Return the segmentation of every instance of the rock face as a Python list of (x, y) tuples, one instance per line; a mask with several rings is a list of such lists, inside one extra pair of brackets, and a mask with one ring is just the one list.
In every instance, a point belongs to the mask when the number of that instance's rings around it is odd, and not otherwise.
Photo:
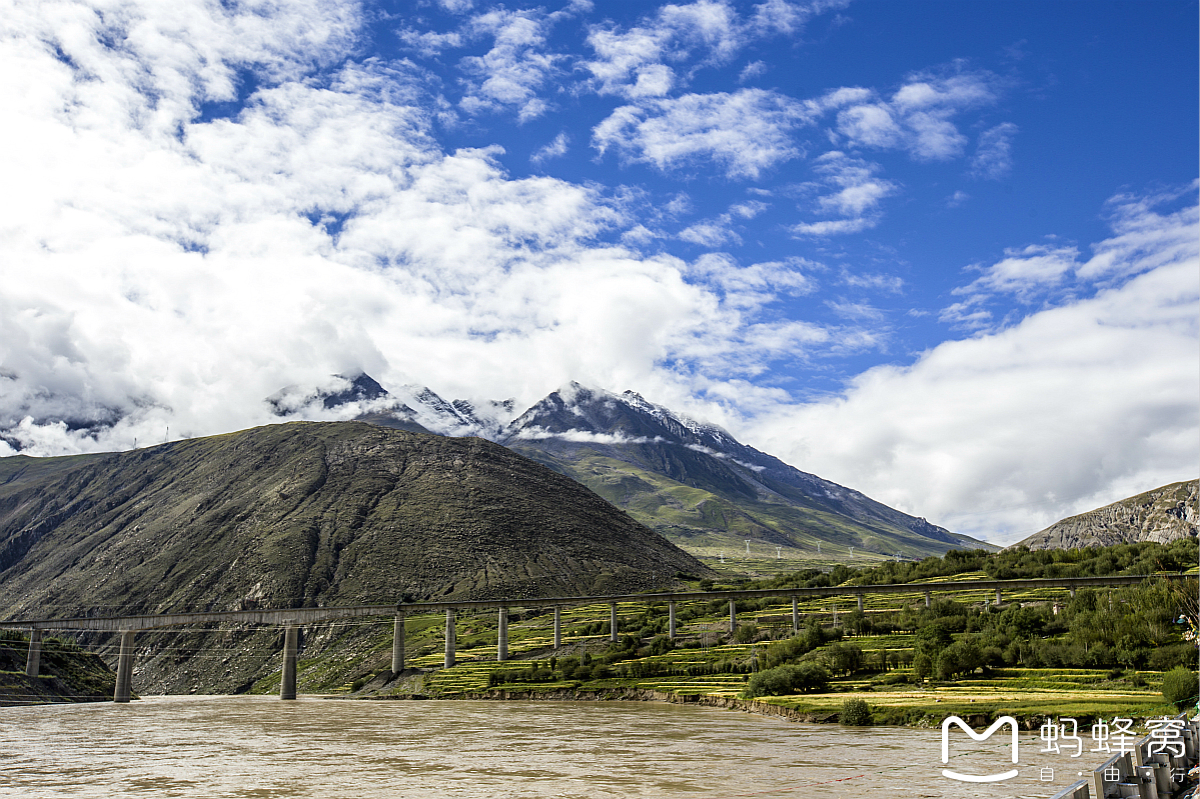
[(1200, 521), (1197, 510), (1199, 481), (1193, 480), (1171, 484), (1091, 511), (1064, 519), (1014, 545), (1032, 549), (1067, 549), (1149, 541), (1164, 543), (1187, 537), (1197, 537)]
[(629, 592), (667, 585), (677, 571), (705, 571), (698, 562), (575, 482), (491, 442), (412, 433), (355, 422), (327, 423), (299, 422), (180, 442), (119, 454), (50, 459), (10, 458), (0, 461), (0, 608), (7, 615), (154, 612), (397, 602), (404, 593), (416, 598), (484, 598)]

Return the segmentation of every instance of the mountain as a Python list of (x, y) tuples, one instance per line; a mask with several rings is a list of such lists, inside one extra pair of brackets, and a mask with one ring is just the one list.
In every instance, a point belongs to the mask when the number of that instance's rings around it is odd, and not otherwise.
[[(744, 555), (748, 546), (755, 560), (782, 556), (817, 561), (891, 557), (921, 558), (963, 548), (998, 549), (992, 545), (947, 530), (884, 505), (856, 491), (809, 474), (737, 441), (726, 430), (691, 419), (652, 402), (629, 390), (620, 395), (572, 382), (517, 416), (513, 401), (474, 403), (463, 400), (447, 401), (428, 388), (408, 384), (390, 395), (367, 375), (354, 378), (338, 377), (329, 387), (301, 392), (304, 402), (287, 404), (270, 399), (277, 412), (298, 415), (330, 407), (365, 422), (405, 429), (426, 430), (444, 435), (485, 437), (535, 460), (588, 487), (685, 550), (701, 556)], [(344, 404), (329, 406), (329, 397), (353, 397)]]
[(710, 555), (743, 553), (747, 540), (759, 558), (774, 558), (786, 548), (789, 556), (817, 554), (819, 544), (826, 546), (821, 554), (843, 560), (853, 547), (860, 555), (922, 557), (954, 549), (994, 547), (898, 511), (853, 490), (801, 471), (769, 455), (737, 442), (726, 430), (675, 413), (630, 391), (619, 395), (573, 383), (547, 396), (504, 428), (499, 442), (580, 482), (686, 550)]
[(333, 423), (300, 422), (172, 443), (126, 453), (39, 459), (18, 456), (0, 459), (0, 608), (5, 613), (154, 612), (395, 602), (404, 593), (418, 598), (535, 596), (635, 591), (669, 584), (676, 572), (703, 569), (695, 560), (575, 482), (486, 440), (412, 433), (355, 422)]
[(1069, 549), (1148, 541), (1164, 543), (1187, 537), (1196, 537), (1200, 529), (1200, 515), (1197, 510), (1199, 481), (1194, 480), (1170, 484), (1109, 505), (1064, 519), (1017, 543), (1013, 547), (1024, 546), (1032, 550), (1047, 549)]
[(447, 401), (428, 388), (412, 384), (402, 386), (393, 392), (386, 390), (369, 375), (360, 374), (355, 376), (333, 375), (326, 384), (308, 387), (289, 386), (264, 400), (275, 415), (285, 419), (302, 419), (327, 416), (331, 410), (340, 418), (353, 419), (412, 432), (424, 432), (456, 437), (476, 436), (492, 440), (499, 438), (505, 424), (515, 416), (513, 399), (474, 404), (466, 400)]
[[(671, 586), (680, 571), (707, 575), (706, 567), (576, 482), (490, 441), (407, 432), (358, 422), (294, 422), (121, 453), (49, 458), (11, 457), (0, 459), (0, 615), (9, 618), (393, 603), (403, 599), (489, 598), (628, 593)], [(278, 643), (274, 629), (210, 629), (140, 633), (135, 688), (142, 693), (240, 692), (277, 666)], [(306, 656), (371, 651), (381, 645), (376, 626), (324, 627), (305, 643)], [(112, 636), (83, 633), (82, 643), (112, 656)]]

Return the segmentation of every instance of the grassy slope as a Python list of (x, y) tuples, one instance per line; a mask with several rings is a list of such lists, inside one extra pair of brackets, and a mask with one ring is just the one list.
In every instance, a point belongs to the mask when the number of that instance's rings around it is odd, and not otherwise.
[[(888, 556), (878, 553), (900, 551), (912, 557), (944, 553), (951, 545), (923, 539), (902, 528), (879, 521), (868, 525), (818, 507), (806, 507), (796, 499), (779, 496), (776, 500), (748, 499), (744, 496), (731, 497), (681, 483), (663, 475), (599, 453), (585, 454), (571, 460), (531, 451), (526, 453), (575, 479), (682, 548), (698, 556), (713, 558), (723, 552), (730, 556), (744, 551), (747, 538), (757, 557), (750, 559), (760, 568), (767, 568), (778, 553), (790, 560), (811, 563), (834, 557), (845, 563), (853, 546), (855, 559), (862, 563), (884, 560)], [(822, 546), (821, 557), (816, 553), (818, 541)]]

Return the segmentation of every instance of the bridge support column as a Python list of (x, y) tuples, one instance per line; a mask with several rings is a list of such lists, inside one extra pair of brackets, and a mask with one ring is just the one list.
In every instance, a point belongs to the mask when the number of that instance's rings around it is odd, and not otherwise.
[(857, 608), (859, 612), (864, 612), (864, 599), (861, 593), (857, 595)]
[(925, 604), (926, 608), (931, 607), (931, 592), (926, 591), (924, 597), (925, 595)]
[(798, 635), (800, 631), (800, 619), (798, 607), (798, 598), (794, 594), (791, 598), (792, 610), (792, 620), (793, 634)]
[(446, 610), (445, 633), (445, 645), (444, 668), (450, 668), (455, 665), (456, 649), (456, 612), (453, 610)]
[(30, 633), (29, 649), (27, 654), (26, 675), (31, 678), (36, 678), (39, 672), (42, 641), (42, 635), (43, 631), (40, 629), (33, 629)]
[(508, 608), (500, 608), (498, 622), (498, 631), (497, 660), (501, 662), (508, 660)]
[(610, 603), (610, 642), (617, 642), (618, 638), (618, 628), (617, 603)]
[(280, 700), (295, 700), (297, 693), (297, 665), (298, 643), (298, 627), (289, 624), (285, 629), (280, 695)]
[(729, 629), (730, 635), (736, 634), (736, 627), (737, 623), (736, 618), (736, 600), (729, 600)]
[(134, 654), (133, 645), (134, 631), (126, 630), (120, 632), (120, 640), (118, 660), (118, 666), (114, 691), (114, 703), (127, 703), (131, 700), (132, 690), (131, 685)]
[(403, 671), (405, 667), (405, 623), (406, 619), (404, 614), (399, 614), (395, 617), (394, 624), (394, 635), (393, 640), (391, 672), (395, 675)]
[(668, 637), (670, 640), (674, 640), (676, 636), (676, 602), (672, 600), (668, 604)]
[(995, 592), (995, 600), (997, 605), (1001, 604), (1002, 600), (1001, 595), (1001, 591), (998, 587)]
[(557, 649), (561, 647), (561, 606), (554, 606), (554, 648)]
[(1072, 599), (1076, 597), (1076, 589), (1073, 585), (1069, 590), (1070, 592), (1070, 596)]

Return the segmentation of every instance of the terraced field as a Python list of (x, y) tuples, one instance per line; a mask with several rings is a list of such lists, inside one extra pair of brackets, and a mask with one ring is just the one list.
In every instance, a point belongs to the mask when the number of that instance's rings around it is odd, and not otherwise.
[[(793, 635), (790, 600), (738, 609), (742, 641), (729, 636), (728, 604), (723, 601), (678, 603), (676, 646), (666, 651), (651, 651), (655, 641), (665, 642), (667, 606), (625, 602), (617, 606), (620, 644), (614, 647), (609, 638), (609, 606), (605, 604), (562, 609), (562, 647), (553, 649), (553, 612), (545, 610), (510, 608), (507, 662), (497, 662), (497, 617), (492, 613), (460, 613), (456, 618), (457, 665), (443, 669), (445, 616), (413, 616), (406, 621), (406, 674), (387, 683), (391, 649), (391, 619), (381, 619), (372, 629), (370, 638), (339, 663), (324, 659), (300, 660), (301, 692), (377, 697), (478, 697), (493, 692), (571, 696), (601, 695), (615, 691), (654, 691), (673, 695), (730, 699), (741, 695), (769, 645)], [(823, 692), (761, 698), (762, 702), (823, 718), (834, 718), (846, 699), (860, 698), (870, 705), (876, 723), (936, 724), (948, 714), (994, 716), (1009, 714), (1028, 719), (1050, 716), (1073, 717), (1085, 721), (1116, 716), (1151, 717), (1172, 711), (1161, 695), (1162, 672), (1149, 670), (994, 667), (938, 683), (916, 681), (912, 669), (915, 635), (903, 632), (846, 637), (840, 642), (858, 647), (871, 668), (833, 678)], [(981, 571), (915, 584), (912, 593), (868, 596), (863, 606), (866, 618), (896, 618), (890, 614), (923, 610), (927, 585), (936, 601), (950, 596), (934, 587), (941, 581), (987, 578)], [(823, 598), (799, 602), (802, 628), (814, 620), (827, 629), (844, 621), (858, 606), (852, 601)], [(1067, 589), (1037, 589), (1003, 595), (1004, 606), (1036, 605), (1048, 611), (1069, 601)], [(994, 592), (982, 590), (954, 593), (953, 601), (985, 611), (995, 603)], [(587, 676), (564, 676), (566, 661), (593, 665)], [(277, 691), (278, 677), (272, 674), (255, 685), (255, 692)], [(879, 653), (889, 655), (886, 671), (879, 667)]]

